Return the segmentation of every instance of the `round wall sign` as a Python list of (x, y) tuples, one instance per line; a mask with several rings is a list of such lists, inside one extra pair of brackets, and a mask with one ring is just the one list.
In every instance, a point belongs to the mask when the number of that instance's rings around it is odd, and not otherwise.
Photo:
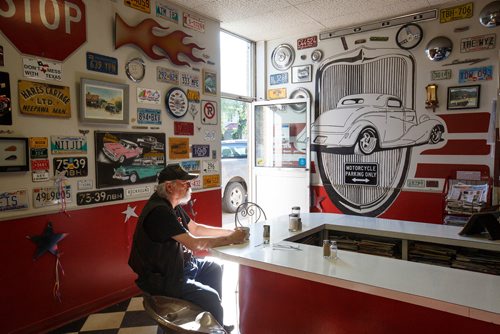
[(131, 59), (126, 63), (125, 67), (125, 71), (128, 78), (134, 82), (138, 82), (142, 81), (145, 75), (145, 63), (143, 59), (138, 57), (136, 58)]
[(167, 93), (165, 97), (165, 102), (167, 110), (176, 118), (180, 118), (184, 116), (188, 110), (188, 100), (186, 95), (184, 91), (179, 88), (171, 88)]
[(421, 41), (423, 37), (423, 33), (422, 29), (419, 25), (412, 23), (404, 25), (397, 31), (396, 36), (396, 44), (401, 48), (406, 50), (411, 49), (417, 46)]
[(280, 70), (285, 70), (289, 68), (293, 64), (295, 56), (294, 50), (292, 46), (288, 44), (279, 44), (273, 51), (271, 57), (272, 64), (275, 69)]

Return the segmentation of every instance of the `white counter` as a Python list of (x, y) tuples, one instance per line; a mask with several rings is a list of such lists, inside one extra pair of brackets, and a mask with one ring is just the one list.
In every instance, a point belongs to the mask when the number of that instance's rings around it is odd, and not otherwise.
[[(271, 227), (271, 245), (262, 245), (263, 222), (252, 225), (250, 240), (247, 244), (221, 247), (211, 250), (212, 255), (248, 266), (288, 275), (304, 279), (402, 301), (493, 323), (500, 324), (500, 276), (486, 274), (407, 261), (366, 254), (339, 250), (337, 261), (322, 258), (322, 247), (299, 244), (283, 240), (288, 239), (295, 240), (326, 228), (342, 231), (386, 236), (394, 238), (416, 240), (500, 251), (500, 241), (491, 241), (484, 238), (458, 236), (459, 227), (334, 214), (311, 213), (307, 214), (302, 213), (303, 228), (301, 232), (288, 232), (288, 215), (266, 221)], [(299, 246), (301, 250), (288, 250), (273, 248), (272, 244)]]

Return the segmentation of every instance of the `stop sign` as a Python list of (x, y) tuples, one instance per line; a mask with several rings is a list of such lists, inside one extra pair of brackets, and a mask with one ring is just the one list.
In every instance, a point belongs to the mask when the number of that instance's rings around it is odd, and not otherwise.
[(3, 33), (21, 53), (62, 61), (83, 44), (86, 40), (86, 28), (85, 5), (82, 0), (51, 1), (35, 0), (16, 1), (3, 1), (0, 5), (0, 29)]

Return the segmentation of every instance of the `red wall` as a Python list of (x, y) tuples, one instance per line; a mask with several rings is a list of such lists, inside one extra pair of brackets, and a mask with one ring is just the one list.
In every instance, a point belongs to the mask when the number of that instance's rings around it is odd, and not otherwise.
[(446, 334), (469, 333), (494, 334), (500, 333), (500, 325), (485, 322), (394, 300), (345, 289), (240, 265), (239, 301), (240, 305), (240, 329), (241, 333), (278, 334), (298, 333), (317, 334), (333, 333), (338, 334), (386, 334), (399, 333), (412, 334), (433, 333)]
[[(0, 333), (39, 333), (79, 318), (84, 315), (105, 307), (139, 293), (134, 283), (135, 275), (127, 265), (130, 244), (137, 220), (133, 217), (125, 224), (125, 215), (121, 212), (126, 210), (127, 206), (137, 206), (135, 212), (139, 215), (146, 200), (135, 202), (117, 204), (72, 211), (68, 215), (60, 213), (13, 220), (1, 221), (0, 258), (3, 269), (0, 278), (2, 301), (0, 305)], [(37, 246), (25, 236), (41, 235), (49, 220), (53, 223), (54, 233), (68, 233), (67, 237), (58, 243), (64, 275), (60, 275), (61, 302), (55, 300), (52, 294), (55, 280), (55, 266), (56, 258), (48, 252), (35, 261), (32, 259)], [(216, 226), (221, 226), (221, 193), (218, 189), (193, 194), (196, 221)]]

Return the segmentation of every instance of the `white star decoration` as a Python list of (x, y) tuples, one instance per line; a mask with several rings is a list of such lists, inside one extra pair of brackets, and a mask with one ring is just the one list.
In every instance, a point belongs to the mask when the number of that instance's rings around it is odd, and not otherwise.
[(131, 217), (138, 217), (138, 216), (135, 212), (135, 208), (136, 210), (137, 206), (132, 207), (128, 205), (126, 210), (121, 213), (124, 214), (125, 214), (125, 219), (124, 223), (126, 223), (129, 219)]

